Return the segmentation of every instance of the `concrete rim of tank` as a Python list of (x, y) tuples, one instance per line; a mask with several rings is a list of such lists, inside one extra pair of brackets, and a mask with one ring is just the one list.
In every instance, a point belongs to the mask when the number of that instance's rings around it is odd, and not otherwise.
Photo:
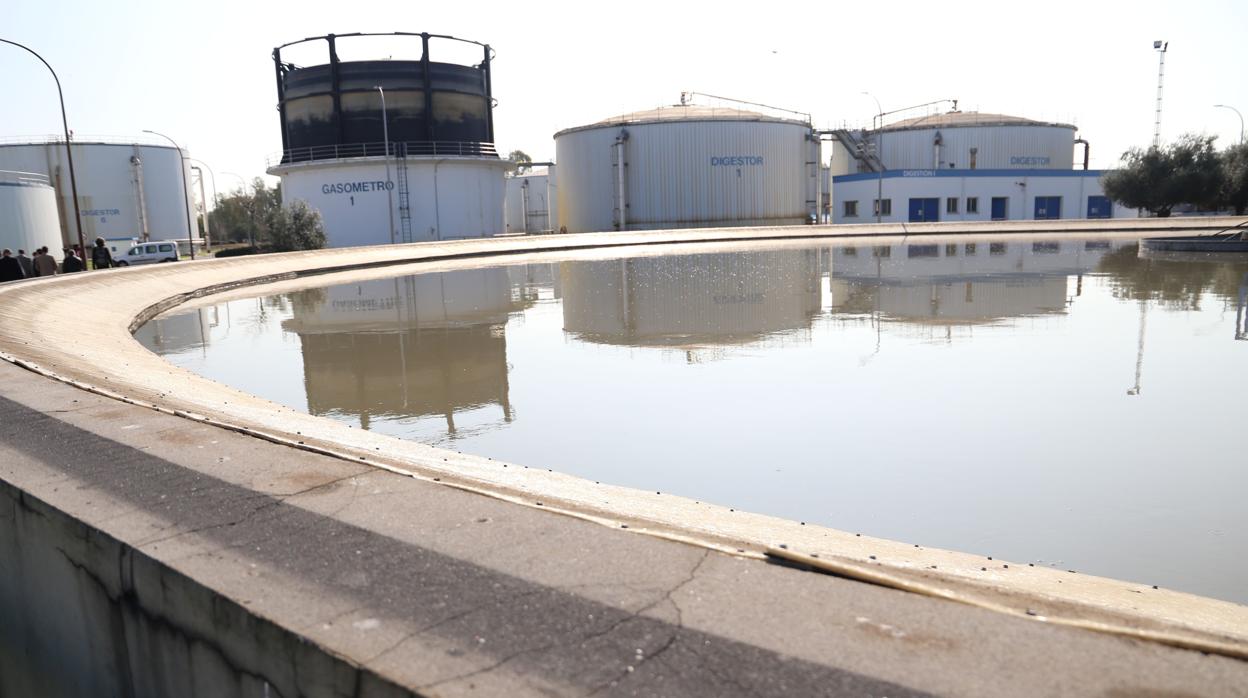
[[(1138, 584), (873, 538), (708, 504), (681, 497), (606, 485), (536, 467), (510, 464), (372, 433), (280, 406), (173, 366), (140, 345), (130, 333), (148, 319), (192, 301), (209, 302), (364, 278), (589, 256), (610, 257), (623, 253), (660, 254), (707, 248), (807, 245), (814, 239), (904, 232), (898, 226), (826, 227), (707, 229), (481, 239), (241, 257), (39, 279), (0, 286), (0, 357), (40, 374), (101, 395), (298, 448), (597, 523), (754, 558), (778, 556), (843, 575), (1018, 615), (1248, 658), (1248, 606)], [(1169, 230), (1174, 222), (1155, 218), (1161, 223), (1103, 224), (1067, 222), (1066, 232), (1118, 231), (1138, 238), (1140, 230)], [(1010, 232), (1054, 234), (1053, 224), (1013, 225)], [(910, 225), (906, 234), (940, 234), (948, 228)], [(1000, 235), (1002, 226), (982, 226), (982, 233)]]

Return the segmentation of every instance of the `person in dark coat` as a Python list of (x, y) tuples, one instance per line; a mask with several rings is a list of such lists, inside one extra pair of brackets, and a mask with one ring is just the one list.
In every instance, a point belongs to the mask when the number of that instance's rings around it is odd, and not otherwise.
[(32, 259), (26, 255), (25, 249), (19, 249), (16, 258), (20, 265), (26, 277), (34, 276), (34, 268)]
[(81, 258), (78, 257), (73, 248), (64, 248), (64, 257), (61, 266), (62, 273), (70, 273), (85, 271), (85, 265)]
[(13, 257), (10, 249), (6, 248), (0, 254), (0, 282), (4, 282), (20, 280), (26, 278), (21, 266), (17, 259)]
[(97, 270), (111, 268), (114, 264), (111, 253), (107, 247), (103, 238), (96, 238), (95, 245), (92, 249), (91, 257), (93, 268)]

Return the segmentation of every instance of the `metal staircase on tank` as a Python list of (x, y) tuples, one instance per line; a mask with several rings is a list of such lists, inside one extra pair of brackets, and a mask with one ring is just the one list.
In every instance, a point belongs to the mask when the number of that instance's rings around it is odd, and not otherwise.
[(862, 136), (864, 132), (860, 131), (851, 131), (847, 129), (839, 129), (832, 131), (833, 137), (841, 142), (854, 158), (859, 162), (859, 172), (879, 172), (884, 169), (878, 155), (873, 149), (869, 140)]
[(400, 241), (404, 243), (413, 242), (410, 202), (410, 192), (407, 162), (407, 143), (398, 143), (397, 148), (397, 158), (396, 175), (398, 194), (400, 221)]

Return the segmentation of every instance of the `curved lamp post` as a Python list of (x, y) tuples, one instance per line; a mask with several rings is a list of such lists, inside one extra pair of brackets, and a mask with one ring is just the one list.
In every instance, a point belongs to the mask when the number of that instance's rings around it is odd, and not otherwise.
[(182, 185), (184, 196), (184, 204), (186, 211), (186, 219), (188, 230), (188, 245), (190, 249), (191, 260), (195, 260), (195, 253), (193, 232), (190, 214), (191, 205), (189, 199), (189, 193), (186, 180), (185, 163), (186, 159), (182, 150), (174, 140), (167, 135), (146, 129), (142, 132), (159, 136), (169, 141), (179, 153)]
[(56, 84), (61, 111), (66, 153), (71, 183), (71, 189), (78, 243), (84, 257), (88, 254), (83, 235), (78, 196), (76, 188), (76, 179), (70, 143), (70, 133), (68, 128), (62, 89), (57, 75), (50, 65), (36, 52), (28, 47), (13, 41), (0, 38), (0, 42), (12, 45), (31, 53), (45, 65), (51, 73)]
[(1240, 130), (1240, 136), (1239, 141), (1242, 145), (1245, 139), (1244, 126), (1244, 118), (1242, 114), (1239, 110), (1232, 106), (1223, 104), (1214, 104), (1214, 108), (1224, 108), (1229, 109), (1235, 112), (1239, 118), (1241, 127)]

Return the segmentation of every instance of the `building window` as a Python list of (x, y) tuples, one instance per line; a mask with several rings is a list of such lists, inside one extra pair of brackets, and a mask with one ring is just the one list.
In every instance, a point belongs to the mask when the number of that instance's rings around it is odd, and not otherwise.
[(891, 246), (875, 246), (873, 249), (873, 256), (879, 258), (887, 258), (891, 257)]
[(990, 255), (997, 256), (1006, 254), (1007, 249), (1007, 243), (990, 243)]
[(958, 244), (945, 244), (945, 257), (956, 257), (958, 254)]
[(938, 245), (907, 245), (907, 256), (910, 258), (930, 258), (939, 256), (939, 250)]
[(956, 197), (948, 197), (946, 200), (946, 214), (954, 214), (958, 213), (959, 203), (959, 199)]
[(856, 247), (847, 247), (842, 250), (843, 255), (847, 257), (856, 257), (857, 253)]
[(843, 201), (843, 216), (847, 218), (852, 218), (858, 216), (857, 208), (858, 202), (857, 200)]
[(970, 214), (974, 214), (978, 213), (978, 197), (968, 197), (966, 201), (966, 213)]
[(976, 254), (976, 243), (969, 243), (964, 246), (964, 254), (967, 256), (972, 256)]
[(874, 215), (883, 216), (891, 216), (891, 199), (885, 199), (881, 200), (877, 199), (873, 201)]

